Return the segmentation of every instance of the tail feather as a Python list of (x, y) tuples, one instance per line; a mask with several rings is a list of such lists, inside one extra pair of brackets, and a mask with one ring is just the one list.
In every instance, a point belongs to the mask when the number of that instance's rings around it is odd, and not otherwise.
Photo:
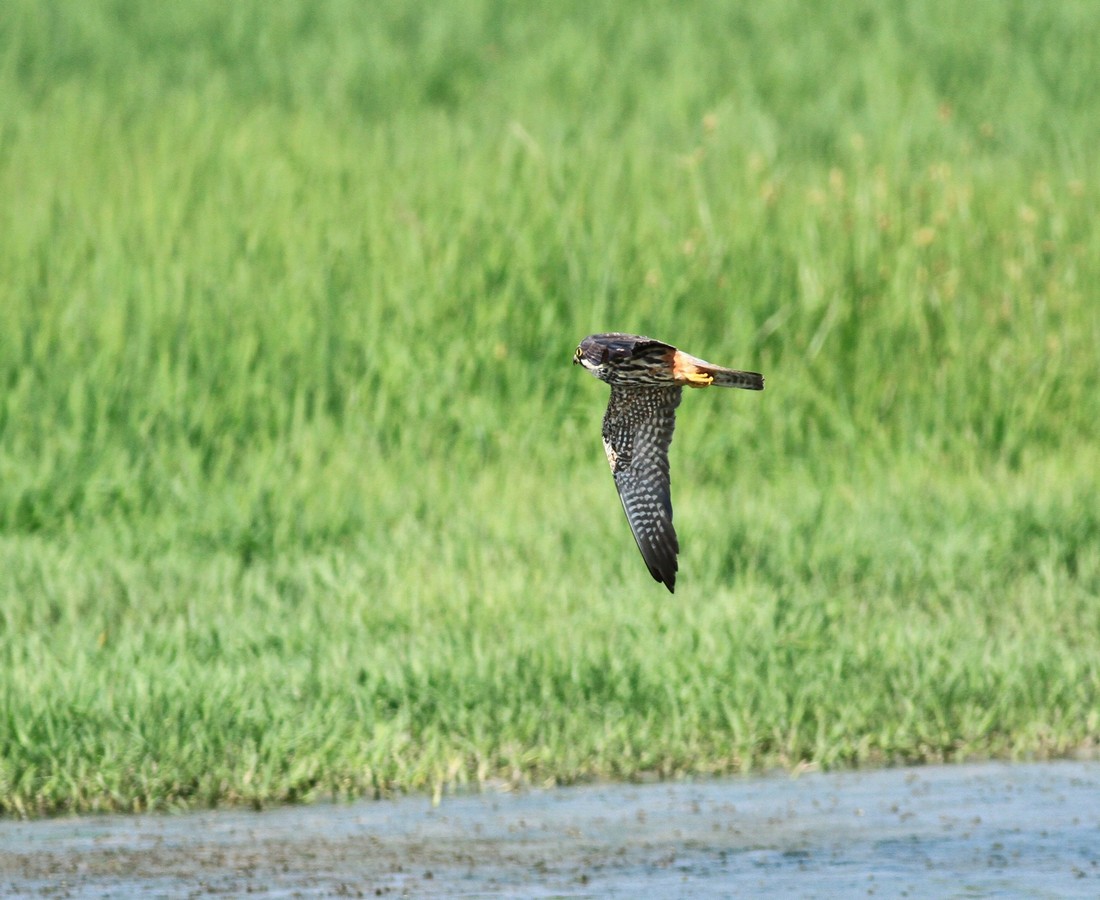
[(735, 370), (713, 364), (675, 349), (671, 354), (672, 374), (675, 383), (694, 388), (702, 388), (713, 385), (751, 390), (764, 390), (764, 377), (758, 373)]
[(712, 385), (716, 386), (738, 388), (749, 390), (764, 390), (764, 377), (759, 373), (735, 370), (708, 364), (700, 368), (714, 379)]

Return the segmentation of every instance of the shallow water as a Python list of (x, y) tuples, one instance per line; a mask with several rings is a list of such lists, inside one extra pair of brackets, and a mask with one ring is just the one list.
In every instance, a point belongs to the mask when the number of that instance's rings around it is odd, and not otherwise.
[(38, 822), (0, 822), (0, 895), (125, 897), (226, 895), (301, 896), (620, 896), (673, 897), (777, 895), (795, 897), (1100, 897), (1100, 762), (1057, 762), (1036, 764), (986, 764), (637, 785), (610, 785), (448, 797), (434, 809), (425, 798), (284, 808), (266, 812), (222, 811), (175, 815), (82, 817)]

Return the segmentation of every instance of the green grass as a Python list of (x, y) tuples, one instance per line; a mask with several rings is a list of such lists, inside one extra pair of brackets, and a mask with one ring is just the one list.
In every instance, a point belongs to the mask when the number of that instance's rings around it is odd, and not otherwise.
[[(494, 780), (569, 782), (580, 779), (1080, 752), (1100, 742), (1100, 193), (1092, 168), (1100, 136), (1100, 29), (1092, 4), (862, 2), (826, 10), (813, 3), (461, 4), (259, 3), (15, 2), (0, 12), (0, 812), (19, 815), (369, 795)], [(683, 554), (675, 597), (649, 579), (623, 520), (598, 439), (606, 388), (569, 364), (582, 336), (608, 328), (650, 333), (714, 361), (766, 373), (763, 395), (692, 391), (683, 403), (671, 464)]]

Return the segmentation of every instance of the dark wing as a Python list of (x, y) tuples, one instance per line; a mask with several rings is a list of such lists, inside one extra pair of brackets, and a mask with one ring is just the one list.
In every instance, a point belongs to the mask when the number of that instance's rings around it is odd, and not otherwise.
[(681, 386), (647, 387), (628, 387), (612, 386), (610, 402), (603, 421), (603, 441), (623, 507), (642, 556), (654, 579), (665, 584), (669, 591), (673, 592), (677, 568), (678, 540), (673, 527), (668, 452), (675, 425), (675, 411), (681, 401)]
[(609, 358), (612, 362), (622, 362), (652, 353), (674, 353), (676, 348), (671, 345), (644, 336), (619, 333), (610, 333), (593, 336), (600, 344), (607, 349)]

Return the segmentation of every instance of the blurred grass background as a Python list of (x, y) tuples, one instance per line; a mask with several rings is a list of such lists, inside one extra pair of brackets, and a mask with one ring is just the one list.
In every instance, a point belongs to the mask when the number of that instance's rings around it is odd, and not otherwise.
[[(613, 4), (270, 2), (10, 2), (0, 11), (0, 810), (14, 814), (296, 800), (473, 783), (744, 771), (757, 768), (1086, 752), (1100, 739), (1100, 243), (1093, 157), (1100, 142), (1100, 24), (1090, 3), (858, 2), (827, 10), (805, 0)], [(646, 332), (713, 361), (766, 373), (764, 395), (689, 394), (671, 454), (682, 572), (674, 599), (648, 577), (623, 520), (598, 439), (606, 389), (570, 365), (571, 349), (589, 332)]]

